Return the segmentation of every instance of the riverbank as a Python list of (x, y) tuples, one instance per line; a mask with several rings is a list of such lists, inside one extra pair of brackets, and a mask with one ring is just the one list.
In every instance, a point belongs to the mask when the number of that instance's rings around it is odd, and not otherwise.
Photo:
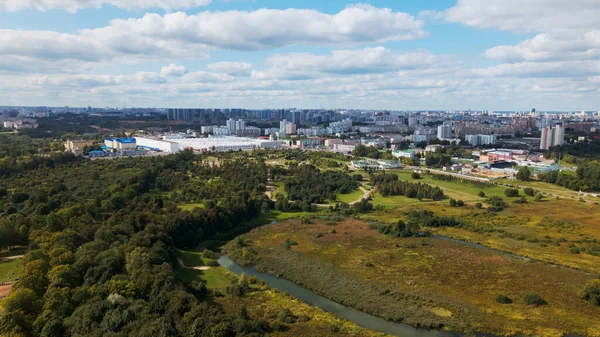
[[(561, 336), (567, 333), (588, 336), (600, 336), (599, 309), (580, 299), (580, 292), (591, 277), (580, 272), (522, 260), (454, 242), (433, 239), (399, 238), (384, 236), (369, 228), (366, 222), (351, 220), (332, 226), (316, 220), (314, 224), (304, 224), (294, 221), (259, 228), (226, 246), (233, 260), (244, 263), (255, 263), (258, 269), (286, 278), (337, 302), (377, 316), (415, 326), (438, 327), (468, 332), (479, 331), (502, 335), (523, 335)], [(527, 304), (524, 299), (529, 293), (542, 297), (547, 304), (538, 306)], [(505, 295), (512, 303), (503, 304), (497, 301), (498, 295)], [(284, 241), (293, 242), (288, 249), (280, 247)]]

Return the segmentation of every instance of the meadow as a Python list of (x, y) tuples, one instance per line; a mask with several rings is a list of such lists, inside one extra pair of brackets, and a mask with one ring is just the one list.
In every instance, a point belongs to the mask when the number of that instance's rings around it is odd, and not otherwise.
[(21, 258), (6, 260), (0, 259), (0, 283), (8, 282), (13, 281), (19, 277), (21, 270), (20, 271), (21, 263)]
[[(254, 260), (258, 268), (289, 279), (338, 302), (387, 319), (425, 327), (444, 327), (451, 330), (488, 332), (500, 335), (519, 335), (561, 336), (568, 333), (588, 336), (600, 336), (600, 309), (581, 299), (581, 292), (594, 276), (578, 271), (533, 261), (526, 261), (495, 252), (434, 238), (398, 238), (383, 235), (369, 227), (366, 221), (348, 219), (335, 225), (315, 219), (311, 225), (292, 220), (255, 229), (242, 237), (245, 246), (241, 250), (253, 250), (257, 255)], [(537, 306), (527, 304), (525, 298), (529, 293), (538, 295), (548, 304)], [(231, 243), (226, 246), (228, 254), (235, 259), (240, 248)], [(497, 295), (504, 295), (513, 303), (507, 304), (497, 303)], [(286, 249), (281, 244), (288, 239), (298, 244)]]

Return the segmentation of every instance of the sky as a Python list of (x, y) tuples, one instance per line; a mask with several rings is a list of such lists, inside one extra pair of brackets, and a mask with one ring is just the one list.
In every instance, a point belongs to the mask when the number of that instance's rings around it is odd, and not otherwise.
[(208, 108), (320, 108), (418, 110), (518, 110), (563, 111), (600, 110), (600, 0), (382, 0), (355, 2), (333, 0), (0, 0), (0, 105), (33, 106), (155, 107)]

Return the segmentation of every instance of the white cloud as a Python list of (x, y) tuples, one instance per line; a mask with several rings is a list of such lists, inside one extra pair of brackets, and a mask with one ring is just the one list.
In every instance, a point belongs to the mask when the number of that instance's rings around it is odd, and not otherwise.
[(170, 64), (170, 65), (162, 67), (161, 70), (161, 75), (165, 77), (173, 76), (174, 77), (179, 77), (184, 75), (188, 72), (185, 66), (179, 66), (175, 64)]
[(315, 10), (301, 9), (261, 9), (254, 11), (245, 11), (203, 12), (193, 15), (180, 12), (163, 15), (147, 14), (140, 19), (112, 20), (110, 30), (106, 29), (85, 31), (87, 35), (106, 39), (106, 35), (118, 35), (127, 33), (142, 37), (150, 37), (163, 41), (176, 41), (222, 49), (247, 50), (268, 49), (296, 44), (317, 45), (350, 44), (406, 40), (421, 38), (427, 35), (423, 30), (423, 23), (406, 13), (396, 12), (386, 8), (377, 8), (370, 5), (353, 5), (334, 15), (326, 14)]
[[(207, 11), (192, 15), (181, 12), (164, 14), (147, 14), (138, 19), (118, 19), (111, 21), (109, 26), (93, 29), (86, 29), (73, 33), (61, 33), (52, 31), (0, 30), (0, 56), (12, 56), (27, 57), (45, 60), (77, 60), (89, 62), (114, 61), (131, 63), (146, 60), (174, 60), (183, 59), (194, 60), (207, 58), (206, 52), (213, 49), (250, 50), (270, 49), (299, 44), (316, 46), (337, 45), (351, 45), (415, 39), (428, 35), (423, 30), (423, 23), (408, 14), (368, 5), (353, 5), (333, 15), (307, 9), (287, 9), (283, 10), (261, 9), (254, 11), (233, 11), (213, 12)], [(242, 68), (236, 72), (248, 71)]]
[(480, 28), (496, 28), (509, 31), (524, 32), (583, 31), (600, 28), (600, 6), (597, 0), (510, 0), (458, 0), (456, 5), (442, 12), (437, 13), (437, 17), (442, 18), (447, 21)]
[(235, 77), (225, 74), (205, 72), (199, 71), (201, 72), (194, 72), (184, 75), (182, 79), (184, 83), (219, 83), (230, 82), (235, 81)]
[(194, 8), (210, 4), (213, 0), (0, 0), (0, 11), (7, 11), (12, 12), (27, 9), (34, 9), (40, 11), (44, 11), (52, 9), (56, 9), (65, 10), (73, 13), (85, 8), (99, 8), (104, 5), (109, 5), (117, 7), (121, 9), (129, 10), (159, 8), (164, 10), (183, 9)]
[(384, 73), (409, 69), (424, 68), (432, 65), (437, 59), (432, 53), (425, 51), (419, 51), (407, 53), (395, 53), (383, 47), (378, 47), (374, 48), (367, 48), (359, 50), (334, 50), (328, 55), (316, 55), (308, 53), (300, 53), (276, 55), (268, 58), (266, 62), (270, 67), (282, 70), (289, 71), (309, 72), (313, 71), (336, 74)]
[(600, 30), (594, 30), (578, 35), (560, 35), (554, 36), (546, 34), (538, 34), (534, 38), (522, 42), (515, 46), (499, 46), (489, 49), (485, 53), (486, 57), (497, 60), (501, 62), (515, 62), (528, 61), (535, 62), (558, 61), (571, 61), (600, 59)]
[(233, 76), (249, 76), (252, 68), (252, 64), (244, 62), (221, 62), (217, 63), (207, 64), (207, 68), (213, 71), (221, 72)]

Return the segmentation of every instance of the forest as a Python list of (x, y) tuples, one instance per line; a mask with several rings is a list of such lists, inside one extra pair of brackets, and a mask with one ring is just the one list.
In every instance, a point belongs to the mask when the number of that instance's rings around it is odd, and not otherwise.
[(377, 173), (371, 174), (371, 184), (376, 187), (378, 192), (384, 197), (402, 195), (411, 198), (416, 198), (420, 200), (424, 199), (439, 200), (444, 197), (444, 193), (442, 189), (438, 187), (422, 183), (416, 183), (405, 181), (399, 181), (397, 174)]
[[(11, 336), (247, 336), (263, 335), (271, 329), (266, 322), (236, 315), (227, 315), (211, 301), (211, 294), (204, 289), (189, 289), (177, 280), (174, 270), (176, 263), (174, 248), (189, 248), (220, 233), (240, 230), (247, 221), (255, 218), (272, 207), (272, 202), (263, 194), (267, 176), (265, 162), (240, 159), (224, 160), (218, 165), (205, 165), (201, 156), (186, 151), (179, 154), (165, 157), (88, 161), (79, 159), (54, 165), (40, 165), (32, 167), (15, 166), (0, 182), (0, 234), (9, 233), (10, 240), (1, 242), (3, 246), (27, 245), (27, 252), (22, 261), (22, 273), (11, 294), (3, 303), (4, 311), (0, 319), (0, 334)], [(206, 207), (183, 212), (168, 197), (169, 193), (186, 190), (190, 182), (216, 181), (209, 193), (200, 193)], [(219, 184), (219, 179), (228, 183)]]
[(290, 201), (298, 201), (302, 203), (315, 204), (323, 204), (327, 199), (332, 201), (336, 200), (338, 194), (344, 194), (352, 192), (359, 187), (359, 183), (356, 177), (340, 171), (332, 171), (334, 170), (322, 171), (312, 165), (290, 165), (283, 185)]

